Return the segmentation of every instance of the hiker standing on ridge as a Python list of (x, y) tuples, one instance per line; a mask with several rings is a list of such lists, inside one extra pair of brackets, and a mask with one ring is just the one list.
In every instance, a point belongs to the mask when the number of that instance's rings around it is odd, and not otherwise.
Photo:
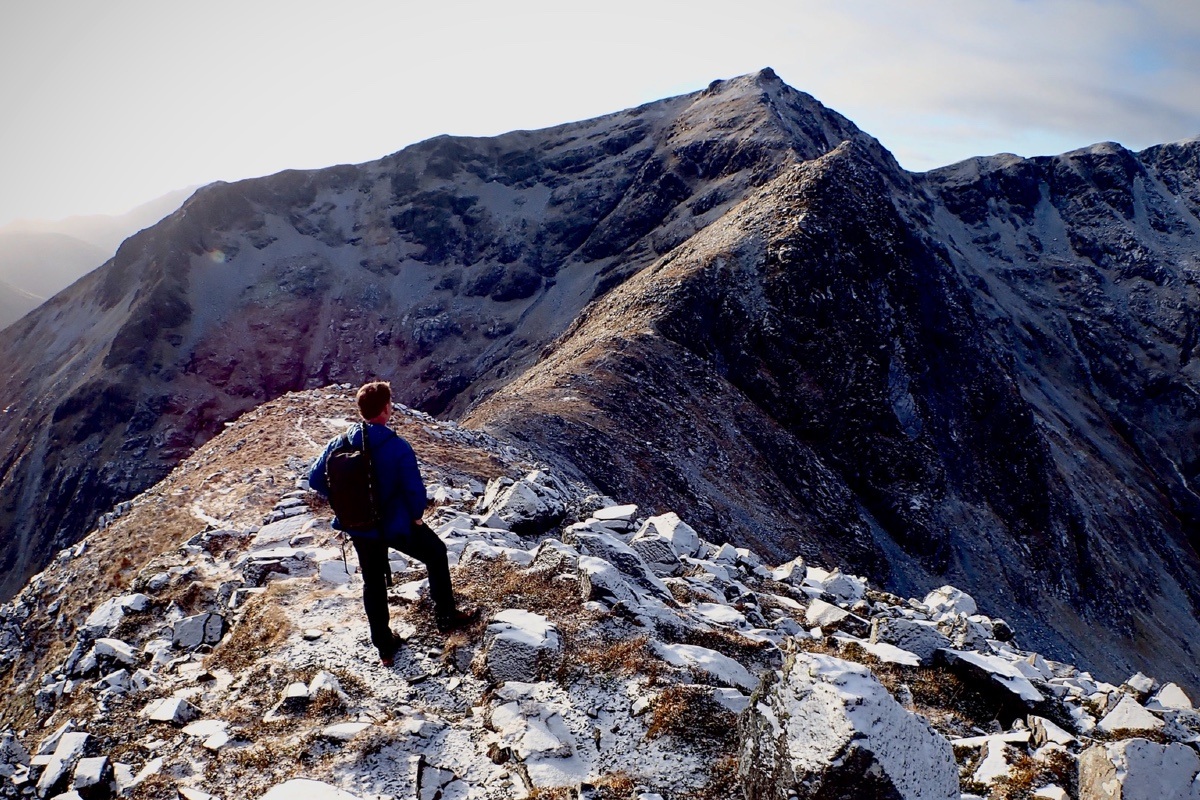
[[(363, 423), (332, 439), (309, 471), (309, 486), (321, 496), (330, 498), (331, 490), (327, 466), (332, 455), (349, 450), (359, 457), (363, 454), (365, 433), (366, 474), (371, 476), (363, 505), (375, 504), (367, 518), (377, 521), (369, 527), (352, 527), (335, 515), (332, 527), (349, 533), (358, 557), (364, 584), (363, 601), (372, 639), (384, 666), (391, 666), (400, 643), (390, 629), (387, 588), (389, 582), (388, 549), (393, 548), (425, 564), (438, 629), (444, 633), (471, 623), (479, 617), (478, 611), (467, 613), (457, 610), (451, 584), (446, 545), (422, 520), (427, 503), (426, 491), (413, 450), (407, 441), (387, 427), (392, 411), (390, 384), (380, 381), (364, 384), (355, 397)], [(335, 502), (341, 486), (333, 491)], [(335, 514), (350, 514), (335, 510)]]

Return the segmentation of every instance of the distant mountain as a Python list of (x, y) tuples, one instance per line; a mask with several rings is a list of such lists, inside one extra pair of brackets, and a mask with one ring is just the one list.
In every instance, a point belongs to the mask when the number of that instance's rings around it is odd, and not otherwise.
[(18, 319), (41, 302), (40, 298), (14, 286), (0, 279), (0, 328), (4, 327)]
[(111, 257), (124, 239), (140, 230), (153, 224), (176, 209), (195, 189), (189, 188), (167, 194), (121, 215), (78, 216), (56, 221), (22, 220), (0, 227), (0, 280), (19, 290), (19, 296), (0, 301), (0, 329), (7, 326)]
[(162, 222), (124, 242), (114, 259), (0, 334), (0, 358), (17, 376), (0, 388), (0, 555), (6, 595), (86, 530), (101, 512), (152, 484), (239, 413), (291, 390), (387, 376), (402, 402), (522, 441), (564, 473), (650, 510), (674, 509), (717, 539), (748, 545), (778, 561), (798, 553), (855, 570), (909, 596), (952, 581), (1019, 625), (1036, 647), (1118, 677), (1137, 668), (1200, 687), (1192, 642), (1200, 639), (1199, 377), (1195, 349), (1198, 143), (1183, 143), (1132, 153), (1110, 144), (1045, 159), (993, 156), (914, 176), (849, 121), (765, 71), (596, 120), (485, 139), (437, 137), (375, 162), (204, 187)]

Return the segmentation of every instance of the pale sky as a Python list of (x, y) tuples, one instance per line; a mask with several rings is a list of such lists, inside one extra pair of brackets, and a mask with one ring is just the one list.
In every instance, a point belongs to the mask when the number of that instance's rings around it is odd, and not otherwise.
[(606, 0), (602, 3), (319, 0), (3, 0), (0, 15), (0, 225), (18, 217), (52, 219), (83, 213), (117, 213), (183, 186), (375, 159), (438, 133), (484, 136), (583, 119), (701, 88), (711, 82), (771, 66), (785, 81), (845, 115), (888, 147), (908, 170), (924, 170), (980, 154), (1050, 155), (1108, 139), (1134, 149), (1200, 135), (1200, 3), (1195, 0), (694, 0)]

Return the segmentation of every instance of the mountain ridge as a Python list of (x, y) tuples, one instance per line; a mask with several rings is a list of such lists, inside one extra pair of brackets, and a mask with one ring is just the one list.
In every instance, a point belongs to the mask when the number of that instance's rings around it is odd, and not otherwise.
[[(679, 508), (731, 541), (826, 556), (915, 594), (948, 575), (1033, 631), (1049, 652), (1082, 645), (1090, 662), (1113, 671), (1154, 663), (1170, 678), (1194, 683), (1198, 560), (1185, 520), (1196, 463), (1194, 383), (1187, 352), (1190, 222), (1168, 202), (1197, 164), (1187, 144), (1148, 150), (1160, 180), (1124, 151), (1105, 146), (1040, 162), (1000, 157), (913, 175), (854, 125), (766, 71), (595, 120), (487, 139), (438, 137), (374, 162), (206, 187), (167, 220), (125, 242), (107, 265), (0, 336), (0, 352), (23, 376), (0, 389), (0, 406), (15, 417), (0, 434), (0, 517), (7, 593), (113, 504), (150, 484), (237, 415), (284, 390), (388, 376), (404, 403), (525, 438), (554, 466), (649, 508)], [(1098, 621), (1113, 622), (1119, 641), (1095, 642), (1080, 635)], [(1123, 552), (1135, 566), (1127, 576), (1109, 554)], [(60, 523), (42, 512), (62, 507)]]

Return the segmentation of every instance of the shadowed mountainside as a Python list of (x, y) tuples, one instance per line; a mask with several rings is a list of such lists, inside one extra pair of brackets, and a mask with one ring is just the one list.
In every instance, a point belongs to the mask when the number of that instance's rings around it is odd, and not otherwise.
[(290, 390), (382, 375), (407, 404), (516, 437), (567, 472), (651, 510), (679, 509), (712, 539), (745, 543), (779, 559), (798, 552), (842, 563), (910, 596), (950, 579), (1016, 621), (1041, 648), (1118, 675), (1152, 663), (1156, 674), (1200, 687), (1190, 643), (1197, 635), (1195, 328), (1196, 143), (1169, 144), (1137, 154), (1107, 144), (1053, 158), (992, 157), (912, 176), (854, 125), (765, 72), (596, 120), (487, 139), (438, 137), (373, 163), (205, 187), (168, 219), (124, 243), (116, 258), (0, 336), (0, 357), (18, 368), (0, 396), (0, 520), (6, 595), (88, 527), (99, 512), (150, 484), (238, 413)]

